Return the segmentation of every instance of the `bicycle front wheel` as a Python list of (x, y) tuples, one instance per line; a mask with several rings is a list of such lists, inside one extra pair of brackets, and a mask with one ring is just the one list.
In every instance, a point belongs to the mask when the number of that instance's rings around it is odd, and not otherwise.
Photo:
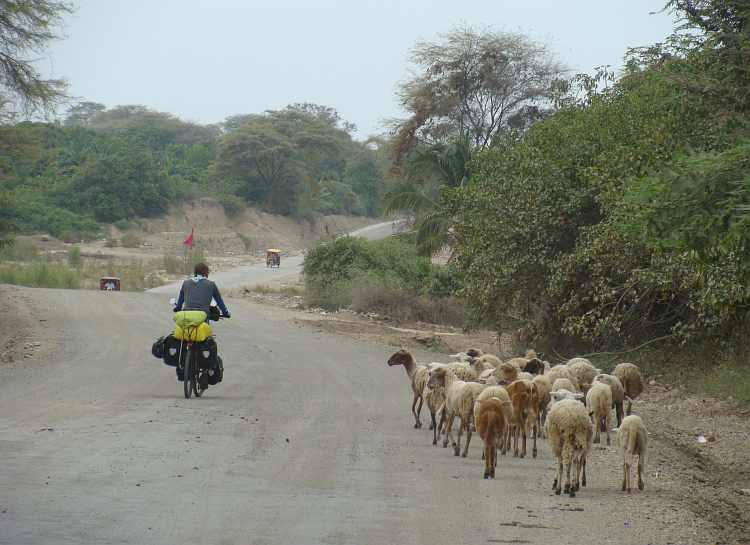
[(192, 391), (194, 387), (195, 379), (194, 365), (192, 355), (192, 351), (188, 347), (185, 359), (184, 367), (183, 382), (184, 390), (184, 394), (185, 398), (190, 398)]

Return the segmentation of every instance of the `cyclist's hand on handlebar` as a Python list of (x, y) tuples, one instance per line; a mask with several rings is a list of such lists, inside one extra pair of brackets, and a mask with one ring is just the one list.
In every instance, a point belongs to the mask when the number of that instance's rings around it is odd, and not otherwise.
[(173, 313), (174, 311), (175, 313), (180, 311), (183, 309), (180, 307), (176, 307), (173, 309)]

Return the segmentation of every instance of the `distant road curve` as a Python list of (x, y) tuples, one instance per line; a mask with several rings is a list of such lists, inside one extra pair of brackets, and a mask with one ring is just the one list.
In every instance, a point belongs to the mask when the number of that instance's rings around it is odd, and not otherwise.
[[(237, 267), (227, 271), (211, 273), (210, 278), (215, 281), (222, 291), (235, 287), (262, 285), (272, 282), (293, 282), (301, 272), (302, 255), (297, 254), (289, 256), (283, 255), (280, 268), (272, 267), (266, 267), (265, 262)], [(369, 240), (376, 240), (384, 238), (397, 232), (399, 222), (388, 221), (372, 225), (349, 233), (350, 236), (365, 238)], [(169, 294), (177, 297), (182, 281), (146, 290), (148, 292), (160, 294)]]

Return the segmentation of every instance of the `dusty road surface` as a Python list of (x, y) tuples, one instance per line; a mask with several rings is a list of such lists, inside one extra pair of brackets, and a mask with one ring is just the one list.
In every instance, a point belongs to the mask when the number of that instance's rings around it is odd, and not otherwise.
[[(716, 495), (715, 509), (728, 508), (719, 524), (702, 502), (697, 508), (684, 487), (703, 486), (692, 478), (703, 473), (688, 466), (695, 455), (687, 449), (656, 450), (647, 461), (646, 490), (628, 495), (620, 492), (619, 458), (613, 446), (594, 446), (589, 458), (588, 485), (573, 499), (551, 493), (555, 465), (545, 440), (540, 438), (538, 458), (500, 457), (496, 480), (482, 478), (481, 441), (474, 434), (467, 459), (452, 456), (452, 449), (432, 446), (426, 411), (422, 412), (423, 429), (414, 429), (409, 382), (403, 368), (389, 368), (385, 361), (399, 347), (369, 338), (332, 333), (317, 322), (290, 317), (290, 311), (255, 304), (248, 298), (229, 298), (232, 317), (213, 326), (226, 367), (225, 380), (198, 398), (186, 399), (172, 369), (150, 355), (151, 342), (173, 326), (167, 294), (29, 289), (7, 286), (19, 322), (28, 325), (24, 356), (0, 365), (0, 544), (306, 544), (659, 543), (733, 543), (748, 538), (731, 525), (748, 512), (734, 490), (742, 484), (710, 483), (732, 491), (732, 506)], [(445, 360), (445, 355), (413, 350), (418, 361)]]

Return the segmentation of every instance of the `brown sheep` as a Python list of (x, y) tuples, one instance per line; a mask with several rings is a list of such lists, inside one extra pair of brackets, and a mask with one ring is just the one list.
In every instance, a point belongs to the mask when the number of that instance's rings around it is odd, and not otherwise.
[[(535, 413), (533, 411), (533, 402), (535, 389), (533, 383), (528, 380), (517, 380), (506, 387), (513, 405), (514, 416), (510, 424), (515, 426), (513, 435), (514, 443), (514, 456), (522, 458), (525, 457), (527, 446), (527, 434), (528, 418), (534, 419), (533, 428), (533, 444), (532, 453), (535, 458), (537, 454), (537, 449), (536, 434), (537, 430)], [(522, 447), (519, 454), (519, 435), (522, 435)]]
[(495, 470), (497, 463), (497, 454), (498, 448), (503, 441), (507, 425), (503, 405), (499, 399), (492, 398), (483, 402), (480, 406), (476, 419), (476, 424), (477, 432), (484, 442), (484, 452), (485, 464), (484, 479), (490, 477), (495, 478)]

